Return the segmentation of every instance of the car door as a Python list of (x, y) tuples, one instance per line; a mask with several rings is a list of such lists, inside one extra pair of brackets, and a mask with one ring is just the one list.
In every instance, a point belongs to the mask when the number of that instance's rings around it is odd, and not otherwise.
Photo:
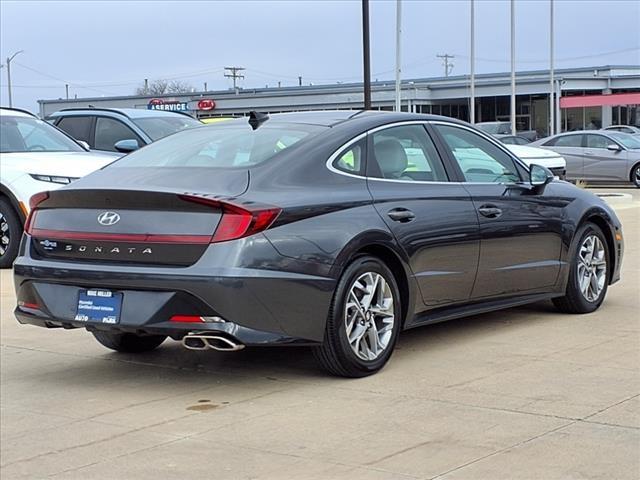
[(425, 305), (438, 306), (469, 300), (475, 278), (479, 254), (479, 229), (477, 217), (470, 195), (460, 183), (450, 182), (444, 163), (433, 141), (421, 122), (382, 127), (371, 132), (368, 136), (367, 181), (376, 209), (405, 252), (420, 289)]
[[(603, 181), (628, 181), (627, 152), (616, 142), (605, 135), (597, 134), (586, 134), (586, 140), (584, 152), (584, 180)], [(619, 148), (618, 150), (608, 150), (609, 145), (613, 145)]]
[(99, 150), (116, 152), (115, 143), (124, 140), (133, 140), (137, 141), (140, 147), (146, 144), (131, 128), (121, 121), (109, 117), (97, 116), (95, 126), (95, 148)]
[(472, 299), (509, 295), (548, 288), (555, 284), (560, 268), (561, 240), (564, 202), (559, 202), (534, 192), (528, 183), (522, 182), (521, 171), (526, 171), (523, 166), (517, 166), (512, 156), (495, 142), (464, 126), (435, 122), (433, 126), (447, 146), (450, 154), (464, 180), (463, 186), (470, 192), (476, 210), (480, 228), (480, 255), (477, 278), (472, 293)]
[(584, 172), (583, 137), (583, 134), (568, 134), (555, 137), (541, 145), (562, 155), (566, 162), (566, 178), (569, 180), (579, 180), (583, 178)]

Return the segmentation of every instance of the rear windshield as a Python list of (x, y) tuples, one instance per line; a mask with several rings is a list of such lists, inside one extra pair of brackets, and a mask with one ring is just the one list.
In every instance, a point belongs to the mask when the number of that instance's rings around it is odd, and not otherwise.
[(154, 141), (184, 129), (203, 125), (202, 122), (188, 116), (176, 114), (176, 116), (146, 117), (133, 119), (133, 122), (139, 127)]
[(315, 125), (289, 124), (261, 125), (255, 132), (246, 122), (232, 125), (215, 124), (187, 130), (160, 140), (128, 155), (110, 165), (114, 167), (204, 167), (222, 168), (254, 166), (271, 158), (280, 152), (306, 138), (322, 131), (327, 128)]

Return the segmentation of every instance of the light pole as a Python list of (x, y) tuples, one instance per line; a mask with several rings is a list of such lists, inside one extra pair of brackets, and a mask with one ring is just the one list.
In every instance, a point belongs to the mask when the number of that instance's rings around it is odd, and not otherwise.
[(512, 135), (516, 135), (516, 102), (515, 79), (515, 0), (511, 0), (511, 95), (510, 116)]
[(470, 0), (470, 5), (471, 9), (470, 14), (470, 37), (471, 41), (470, 48), (470, 100), (469, 111), (470, 113), (469, 118), (471, 124), (475, 124), (475, 53), (475, 37), (474, 0)]
[(21, 50), (16, 52), (12, 55), (6, 59), (7, 75), (8, 98), (9, 107), (12, 107), (12, 97), (11, 78), (10, 62), (19, 54), (23, 52), (23, 50)]
[(549, 107), (550, 111), (549, 134), (554, 136), (555, 130), (555, 109), (554, 92), (555, 88), (554, 77), (554, 1), (550, 0), (550, 98)]
[(401, 0), (396, 0), (396, 70), (395, 93), (395, 110), (400, 113), (401, 110), (401, 4)]
[(369, 0), (362, 0), (362, 23), (363, 45), (363, 75), (364, 79), (363, 83), (364, 91), (364, 110), (371, 110), (371, 88), (370, 79), (371, 75), (370, 70), (370, 47), (369, 24)]

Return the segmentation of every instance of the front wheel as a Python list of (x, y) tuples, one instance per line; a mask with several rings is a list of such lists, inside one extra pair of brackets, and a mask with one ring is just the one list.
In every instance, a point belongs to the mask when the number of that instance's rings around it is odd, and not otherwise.
[(607, 291), (610, 269), (609, 259), (610, 255), (606, 239), (601, 229), (596, 224), (588, 223), (580, 228), (576, 235), (578, 241), (575, 247), (565, 296), (553, 299), (553, 303), (560, 311), (568, 313), (589, 313), (598, 309), (604, 300)]
[(378, 259), (371, 256), (363, 256), (355, 259), (346, 269), (338, 283), (330, 309), (323, 344), (314, 348), (314, 354), (321, 365), (333, 375), (356, 378), (370, 375), (380, 370), (389, 359), (395, 346), (401, 326), (400, 296), (394, 276), (387, 266)]
[(167, 337), (163, 335), (138, 335), (130, 333), (116, 333), (97, 331), (92, 333), (98, 342), (109, 349), (124, 353), (139, 353), (151, 351), (158, 347)]

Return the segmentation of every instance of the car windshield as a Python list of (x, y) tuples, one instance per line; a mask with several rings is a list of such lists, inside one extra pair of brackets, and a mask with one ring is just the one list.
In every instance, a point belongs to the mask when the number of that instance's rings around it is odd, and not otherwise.
[(626, 148), (635, 150), (640, 149), (640, 140), (636, 137), (630, 134), (624, 133), (612, 132), (608, 135), (621, 144)]
[(81, 152), (85, 151), (82, 147), (57, 129), (46, 122), (33, 117), (27, 117), (8, 115), (3, 115), (0, 119), (0, 152), (5, 153), (28, 152)]
[(200, 121), (185, 115), (178, 115), (172, 116), (165, 116), (138, 118), (132, 121), (140, 128), (154, 141), (185, 129), (203, 125)]
[(499, 134), (506, 134), (510, 133), (510, 128), (509, 124), (507, 124), (500, 122), (496, 122), (494, 123), (481, 123), (474, 125), (479, 129), (487, 133), (492, 135)]
[(115, 167), (199, 167), (220, 168), (249, 167), (264, 162), (308, 136), (324, 131), (327, 128), (315, 125), (293, 124), (264, 125), (254, 130), (245, 122), (240, 124), (228, 125), (218, 124), (185, 131), (153, 143), (138, 151), (131, 153), (111, 165)]

